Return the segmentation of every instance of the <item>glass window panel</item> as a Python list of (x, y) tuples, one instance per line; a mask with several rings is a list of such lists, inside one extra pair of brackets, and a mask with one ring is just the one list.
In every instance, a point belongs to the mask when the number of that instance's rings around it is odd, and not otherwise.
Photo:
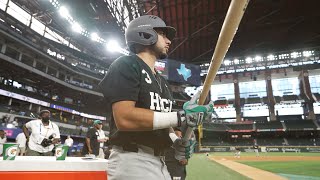
[(211, 87), (211, 100), (214, 100), (212, 101), (218, 100), (219, 97), (225, 97), (227, 99), (234, 99), (234, 85), (231, 83), (227, 83), (229, 84), (213, 85)]
[(44, 33), (45, 25), (33, 17), (32, 18), (31, 28), (35, 31), (41, 35), (45, 34)]
[(31, 17), (31, 15), (18, 6), (12, 2), (10, 0), (9, 4), (9, 8), (8, 6), (7, 13), (9, 14), (21, 22), (26, 25), (29, 25)]
[(45, 37), (49, 39), (59, 43), (59, 41), (54, 37), (50, 34), (46, 32), (44, 35), (44, 37)]
[(4, 11), (5, 11), (6, 6), (7, 2), (7, 0), (0, 0), (0, 9)]
[(290, 94), (299, 95), (300, 93), (299, 85), (299, 81), (298, 78), (286, 78), (284, 79), (272, 79), (272, 83), (273, 91), (274, 96), (283, 96), (283, 94)]
[(320, 93), (320, 75), (316, 75), (314, 76), (309, 76), (309, 80), (312, 94), (313, 93)]
[(240, 98), (246, 98), (250, 96), (248, 95), (252, 95), (254, 94), (258, 96), (258, 97), (262, 97), (266, 96), (266, 85), (264, 80), (262, 80), (260, 81), (242, 82), (239, 83)]
[(55, 39), (54, 41), (64, 44), (66, 44), (67, 46), (68, 42), (67, 40), (66, 40), (61, 36), (55, 32), (47, 28), (46, 31), (45, 37), (48, 37), (50, 40), (51, 38)]

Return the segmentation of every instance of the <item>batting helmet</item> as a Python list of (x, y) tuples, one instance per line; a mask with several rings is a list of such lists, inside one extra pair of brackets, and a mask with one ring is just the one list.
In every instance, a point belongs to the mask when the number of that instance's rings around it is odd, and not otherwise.
[(160, 18), (156, 16), (150, 15), (145, 15), (137, 18), (130, 22), (125, 34), (126, 42), (129, 48), (132, 52), (135, 52), (134, 45), (138, 44), (141, 45), (146, 45), (144, 46), (152, 45), (156, 43), (158, 38), (157, 31), (156, 33), (155, 29), (161, 29), (165, 32), (168, 39), (171, 40), (175, 37), (176, 31), (176, 29), (170, 26), (166, 26), (165, 22)]

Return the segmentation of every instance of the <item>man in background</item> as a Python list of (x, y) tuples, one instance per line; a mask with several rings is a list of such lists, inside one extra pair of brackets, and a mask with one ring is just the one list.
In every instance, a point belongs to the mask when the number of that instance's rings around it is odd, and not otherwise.
[(254, 151), (256, 155), (256, 157), (259, 157), (259, 147), (256, 143), (253, 147)]
[(99, 120), (95, 120), (93, 123), (93, 128), (90, 128), (87, 133), (84, 146), (82, 151), (82, 155), (93, 154), (96, 156), (99, 156), (100, 145), (99, 134), (98, 129), (99, 131), (102, 127), (102, 122)]
[(68, 135), (66, 141), (65, 139), (65, 143), (63, 143), (69, 147), (68, 150), (67, 154), (69, 157), (71, 150), (71, 149), (73, 145), (73, 140), (70, 135)]
[(20, 156), (24, 156), (25, 154), (26, 148), (26, 144), (27, 140), (25, 134), (22, 132), (18, 134), (16, 138), (16, 143), (19, 144), (17, 155)]
[[(54, 123), (50, 121), (50, 111), (46, 110), (42, 110), (40, 113), (40, 119), (38, 119), (30, 121), (23, 126), (23, 131), (25, 135), (28, 142), (28, 149), (26, 155), (29, 156), (53, 156), (53, 152), (52, 151), (54, 147), (54, 145), (59, 143), (60, 141), (60, 134), (59, 127)], [(29, 134), (29, 129), (31, 132), (30, 136)]]
[(98, 129), (99, 136), (98, 137), (98, 141), (100, 142), (99, 155), (98, 157), (104, 159), (105, 159), (104, 147), (104, 143), (108, 141), (109, 139), (109, 138), (105, 136), (105, 132), (102, 130), (102, 126), (104, 125), (100, 124), (102, 125), (98, 127), (101, 129)]
[(6, 135), (4, 130), (0, 130), (0, 156), (2, 156), (3, 152), (3, 144), (7, 142), (7, 139), (5, 135)]

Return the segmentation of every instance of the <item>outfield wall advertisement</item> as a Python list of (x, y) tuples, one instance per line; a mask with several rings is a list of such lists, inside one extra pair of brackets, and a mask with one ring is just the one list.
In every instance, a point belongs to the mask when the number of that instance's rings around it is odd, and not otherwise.
[[(320, 146), (292, 146), (282, 147), (266, 146), (262, 146), (260, 147), (259, 148), (259, 152), (278, 152), (287, 153), (292, 152), (296, 153), (305, 152), (320, 152)], [(200, 152), (231, 152), (235, 151), (235, 147), (233, 146), (219, 146), (215, 147), (202, 147), (200, 148)], [(254, 152), (254, 151), (253, 147), (249, 146), (242, 146), (241, 148), (240, 146), (241, 152)]]

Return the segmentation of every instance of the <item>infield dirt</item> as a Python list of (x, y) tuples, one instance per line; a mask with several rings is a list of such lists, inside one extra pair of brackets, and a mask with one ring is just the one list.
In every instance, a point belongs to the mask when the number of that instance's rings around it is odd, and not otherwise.
[(213, 157), (210, 157), (210, 160), (212, 160), (241, 174), (251, 179), (268, 180), (272, 179), (273, 180), (282, 180), (287, 179), (273, 173), (256, 168), (242, 164), (235, 161), (320, 161), (320, 157), (318, 156), (261, 156), (257, 157), (253, 156), (245, 156), (238, 158), (236, 158), (232, 156), (217, 156)]

